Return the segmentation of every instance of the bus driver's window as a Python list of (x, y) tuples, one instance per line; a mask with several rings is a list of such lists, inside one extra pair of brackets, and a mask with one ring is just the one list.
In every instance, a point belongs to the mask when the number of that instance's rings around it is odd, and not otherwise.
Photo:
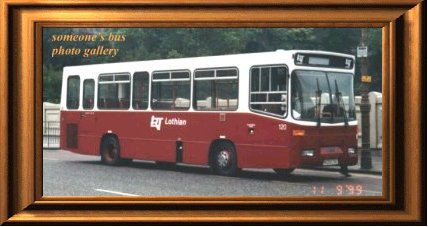
[(287, 110), (287, 68), (283, 66), (260, 66), (256, 67), (253, 67), (251, 71), (250, 88), (251, 88), (250, 95), (250, 108), (255, 111), (262, 112), (272, 115), (276, 115), (281, 117), (285, 117)]

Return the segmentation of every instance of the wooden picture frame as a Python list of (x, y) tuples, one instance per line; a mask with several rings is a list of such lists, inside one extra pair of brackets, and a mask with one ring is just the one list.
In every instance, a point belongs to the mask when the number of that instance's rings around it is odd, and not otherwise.
[[(426, 88), (426, 73), (423, 68), (427, 58), (424, 49), (426, 18), (426, 2), (417, 0), (364, 0), (356, 3), (336, 0), (312, 0), (304, 2), (293, 0), (214, 1), (189, 0), (183, 3), (174, 0), (104, 1), (86, 0), (61, 1), (51, 0), (32, 1), (20, 0), (3, 0), (0, 4), (0, 161), (0, 223), (7, 224), (42, 223), (101, 223), (122, 222), (131, 223), (152, 222), (239, 222), (243, 223), (268, 222), (344, 223), (353, 222), (392, 223), (396, 225), (400, 223), (426, 223), (426, 212), (424, 205), (426, 198), (426, 143), (422, 136), (426, 134), (425, 124), (421, 124), (426, 116), (426, 99), (422, 93)], [(131, 27), (135, 26), (152, 27), (367, 27), (382, 27), (383, 31), (383, 171), (383, 195), (372, 197), (151, 197), (46, 197), (42, 196), (42, 94), (42, 57), (41, 32), (43, 27)]]

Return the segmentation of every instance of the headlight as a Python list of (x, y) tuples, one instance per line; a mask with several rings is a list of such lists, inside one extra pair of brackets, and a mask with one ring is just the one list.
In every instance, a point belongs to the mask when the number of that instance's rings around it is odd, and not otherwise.
[(309, 157), (313, 157), (314, 155), (314, 150), (310, 149), (306, 149), (308, 150), (303, 150), (301, 154), (303, 156)]
[(355, 154), (356, 153), (355, 148), (348, 148), (348, 154)]

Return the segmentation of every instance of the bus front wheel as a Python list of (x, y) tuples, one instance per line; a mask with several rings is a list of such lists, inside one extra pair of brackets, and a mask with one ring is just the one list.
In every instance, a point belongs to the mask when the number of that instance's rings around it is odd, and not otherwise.
[(221, 175), (232, 176), (236, 174), (238, 169), (237, 166), (237, 158), (235, 149), (233, 145), (227, 142), (221, 142), (215, 146), (212, 154), (211, 163), (214, 172)]
[(292, 168), (288, 169), (274, 169), (274, 170), (279, 176), (284, 177), (288, 176), (293, 172), (295, 168)]
[(118, 140), (114, 137), (113, 136), (109, 136), (105, 138), (104, 138), (101, 145), (101, 158), (102, 162), (108, 165), (117, 165), (121, 162), (120, 155), (120, 148)]

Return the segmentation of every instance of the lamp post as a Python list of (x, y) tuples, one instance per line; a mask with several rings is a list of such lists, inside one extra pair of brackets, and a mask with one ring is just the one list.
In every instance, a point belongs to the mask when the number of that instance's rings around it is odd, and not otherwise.
[(369, 115), (371, 106), (369, 102), (368, 93), (368, 84), (371, 80), (371, 78), (368, 74), (368, 63), (367, 59), (368, 55), (367, 53), (368, 35), (368, 28), (361, 28), (361, 41), (360, 46), (366, 49), (365, 54), (362, 54), (360, 59), (361, 67), (361, 84), (362, 82), (361, 91), (361, 97), (362, 95), (360, 107), (361, 115), (361, 121), (362, 141), (361, 158), (360, 162), (361, 164), (361, 169), (372, 169), (372, 161), (370, 147), (370, 122)]

